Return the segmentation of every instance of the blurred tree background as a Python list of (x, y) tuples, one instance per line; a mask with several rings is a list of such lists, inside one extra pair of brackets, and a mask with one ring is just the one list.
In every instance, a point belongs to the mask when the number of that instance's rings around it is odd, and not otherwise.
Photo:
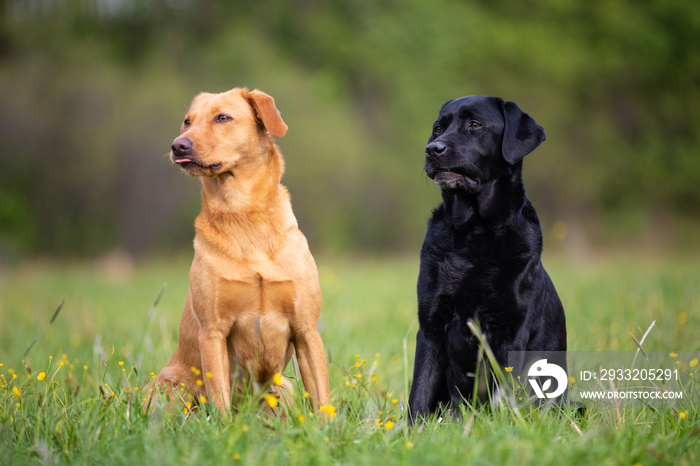
[(439, 191), (422, 172), (424, 151), (431, 126), (443, 101), (468, 94), (498, 95), (515, 101), (545, 127), (549, 139), (525, 161), (526, 188), (540, 214), (548, 248), (585, 252), (597, 247), (652, 247), (663, 251), (696, 246), (700, 222), (700, 99), (700, 3), (686, 0), (593, 0), (531, 0), (526, 2), (433, 0), (256, 0), (4, 0), (0, 10), (0, 262), (30, 256), (94, 256), (122, 250), (135, 257), (189, 249), (199, 203), (199, 181), (183, 176), (166, 156), (193, 95), (201, 91), (221, 92), (236, 86), (261, 89), (274, 96), (290, 131), (278, 141), (288, 165), (283, 182), (290, 188), (296, 215), (315, 252), (382, 251), (418, 251), (429, 213), (440, 200)]

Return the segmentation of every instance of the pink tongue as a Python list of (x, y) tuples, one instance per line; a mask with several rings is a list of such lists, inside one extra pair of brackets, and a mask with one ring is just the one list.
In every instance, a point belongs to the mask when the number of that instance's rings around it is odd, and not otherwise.
[(177, 159), (175, 162), (179, 164), (186, 163), (187, 163), (191, 162), (191, 160), (186, 158), (181, 158), (183, 159)]

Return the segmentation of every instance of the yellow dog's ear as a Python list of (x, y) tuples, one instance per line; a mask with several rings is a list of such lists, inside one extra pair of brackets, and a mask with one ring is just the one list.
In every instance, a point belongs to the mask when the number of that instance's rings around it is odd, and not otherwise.
[(267, 94), (258, 90), (244, 93), (244, 96), (253, 109), (257, 120), (267, 129), (272, 136), (277, 137), (283, 137), (289, 127), (284, 122), (278, 110), (275, 105), (273, 98)]

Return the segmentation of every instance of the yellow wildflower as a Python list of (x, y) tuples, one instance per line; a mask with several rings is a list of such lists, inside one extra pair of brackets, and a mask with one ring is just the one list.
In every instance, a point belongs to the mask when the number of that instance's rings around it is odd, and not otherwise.
[(691, 368), (692, 367), (696, 367), (698, 364), (698, 360), (697, 358), (692, 360), (691, 360), (689, 364)]
[(390, 401), (394, 404), (398, 403), (399, 400), (395, 398)]
[(273, 377), (273, 382), (274, 384), (279, 386), (282, 385), (283, 381), (282, 375), (279, 373), (275, 373)]
[(301, 423), (303, 423), (305, 420), (305, 416), (301, 415), (300, 414), (297, 418), (297, 420)]
[(513, 368), (512, 366), (508, 367), (505, 367), (505, 372), (508, 373), (512, 372)]
[(247, 432), (249, 431), (249, 427), (248, 426), (244, 424), (243, 426), (242, 424), (242, 430), (243, 432)]
[(361, 359), (361, 356), (358, 354), (356, 354), (355, 357), (357, 359)]
[(37, 377), (37, 380), (40, 381), (44, 380), (46, 376), (46, 373), (42, 371), (42, 372), (39, 373)]
[(568, 382), (572, 384), (575, 383), (575, 379), (571, 376), (569, 376), (568, 380), (570, 381)]
[(687, 319), (687, 315), (685, 312), (681, 312), (678, 316), (678, 323), (682, 325), (683, 324), (685, 323)]
[(203, 381), (201, 379), (197, 379), (196, 382), (196, 383), (198, 386), (202, 386), (203, 385)]
[(375, 358), (378, 358), (382, 355), (378, 352), (376, 353), (375, 354)]
[(678, 354), (676, 353), (669, 353), (669, 356), (672, 358), (677, 358)]
[(309, 393), (305, 391), (303, 394), (303, 397), (306, 399), (308, 399), (310, 395), (309, 394)]
[(21, 397), (21, 393), (19, 389), (15, 386), (13, 386), (12, 390), (14, 395), (17, 397)]
[(278, 406), (278, 400), (275, 396), (270, 394), (265, 394), (264, 397), (268, 404), (271, 408), (274, 408)]
[(336, 417), (335, 407), (332, 405), (324, 405), (320, 407), (320, 411), (323, 412), (327, 413), (331, 418)]
[(408, 449), (412, 449), (414, 446), (415, 445), (411, 442), (407, 442), (406, 444), (406, 448)]
[(206, 372), (206, 374), (205, 374), (207, 378), (212, 378), (213, 376), (214, 375), (210, 372)]
[(385, 428), (388, 430), (392, 429), (394, 426), (394, 422), (392, 421), (387, 421), (385, 424)]
[(680, 412), (679, 415), (680, 419), (685, 420), (687, 416), (687, 412)]
[(119, 366), (123, 366), (124, 364), (124, 362), (123, 361), (119, 361)]
[(238, 453), (234, 453), (233, 455), (233, 459), (235, 460), (239, 460), (241, 459), (241, 455)]
[(203, 395), (202, 394), (199, 398), (200, 403), (205, 403), (207, 402), (207, 398)]

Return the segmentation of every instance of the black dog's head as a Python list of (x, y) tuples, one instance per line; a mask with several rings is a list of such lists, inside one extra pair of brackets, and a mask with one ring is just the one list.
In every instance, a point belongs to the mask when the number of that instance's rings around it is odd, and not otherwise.
[(468, 96), (446, 102), (442, 107), (426, 148), (425, 172), (444, 190), (461, 190), (471, 193), (478, 193), (484, 184), (499, 177), (545, 140), (545, 134), (543, 128), (513, 102), (505, 101), (499, 97), (477, 96)]

